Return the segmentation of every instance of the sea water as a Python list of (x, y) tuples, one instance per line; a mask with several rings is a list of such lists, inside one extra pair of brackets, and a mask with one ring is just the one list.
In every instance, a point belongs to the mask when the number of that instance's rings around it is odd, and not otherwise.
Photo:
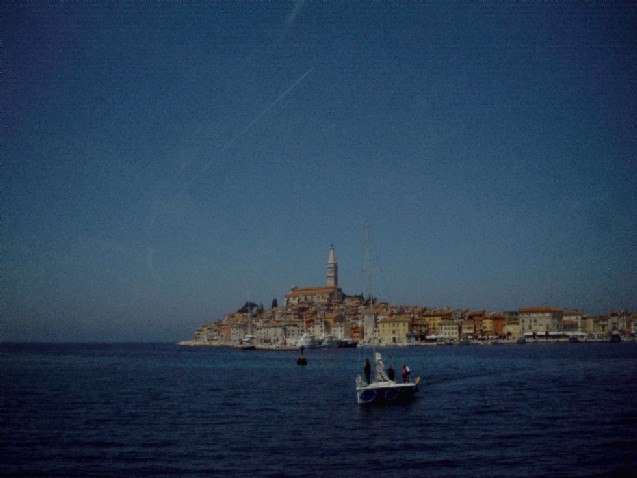
[(417, 399), (409, 404), (384, 407), (357, 406), (354, 381), (371, 349), (307, 350), (308, 366), (296, 366), (297, 352), (244, 351), (210, 347), (181, 347), (169, 344), (0, 344), (0, 410), (0, 475), (27, 477), (83, 476), (158, 477), (240, 476), (287, 477), (317, 476), (352, 477), (442, 477), (637, 476), (637, 343), (579, 344), (381, 348), (386, 365), (407, 363), (422, 380)]

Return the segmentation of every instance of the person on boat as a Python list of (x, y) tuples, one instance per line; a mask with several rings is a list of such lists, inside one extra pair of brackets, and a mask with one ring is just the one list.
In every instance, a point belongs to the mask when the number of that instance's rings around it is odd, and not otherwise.
[(409, 367), (405, 364), (403, 364), (402, 371), (402, 377), (403, 383), (409, 383), (410, 381), (410, 371)]
[(392, 364), (391, 363), (389, 367), (387, 370), (387, 377), (388, 377), (390, 381), (394, 381), (395, 375), (395, 371)]
[(364, 373), (366, 378), (367, 384), (370, 384), (371, 380), (370, 378), (371, 374), (371, 365), (368, 358), (365, 359), (364, 369)]

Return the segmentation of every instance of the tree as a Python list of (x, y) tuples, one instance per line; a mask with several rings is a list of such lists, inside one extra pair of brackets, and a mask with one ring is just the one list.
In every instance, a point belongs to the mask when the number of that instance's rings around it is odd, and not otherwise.
[(256, 303), (247, 301), (238, 311), (240, 313), (244, 313), (251, 312), (256, 308), (258, 307)]

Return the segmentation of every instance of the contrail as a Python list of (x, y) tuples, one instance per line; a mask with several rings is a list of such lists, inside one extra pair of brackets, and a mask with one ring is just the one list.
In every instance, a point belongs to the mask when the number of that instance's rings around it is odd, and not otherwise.
[(221, 151), (223, 152), (231, 146), (249, 129), (257, 122), (273, 107), (280, 101), (289, 93), (307, 76), (313, 71), (313, 67), (312, 67), (306, 72), (298, 79), (285, 91), (277, 98), (271, 103), (248, 124), (243, 130), (233, 137), (231, 141), (224, 146)]

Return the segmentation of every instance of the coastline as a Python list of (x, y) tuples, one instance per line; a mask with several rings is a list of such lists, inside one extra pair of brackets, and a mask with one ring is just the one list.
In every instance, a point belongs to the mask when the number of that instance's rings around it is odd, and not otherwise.
[[(381, 349), (390, 348), (425, 347), (452, 346), (486, 346), (539, 345), (562, 344), (572, 345), (585, 344), (593, 344), (612, 343), (610, 339), (594, 338), (589, 339), (583, 339), (575, 343), (571, 342), (567, 339), (550, 339), (546, 340), (536, 339), (527, 339), (526, 344), (519, 344), (515, 341), (500, 341), (496, 342), (484, 341), (473, 341), (469, 343), (465, 343), (456, 341), (452, 342), (423, 342), (396, 344), (377, 344), (373, 346)], [(217, 347), (235, 349), (239, 349), (238, 345), (188, 340), (177, 342), (177, 346), (196, 347)], [(299, 347), (292, 345), (287, 345), (255, 344), (255, 350), (268, 351), (299, 351)], [(624, 337), (621, 342), (628, 343), (632, 343), (636, 342), (635, 338), (629, 337)], [(355, 348), (371, 348), (372, 346), (366, 344), (360, 345)]]

